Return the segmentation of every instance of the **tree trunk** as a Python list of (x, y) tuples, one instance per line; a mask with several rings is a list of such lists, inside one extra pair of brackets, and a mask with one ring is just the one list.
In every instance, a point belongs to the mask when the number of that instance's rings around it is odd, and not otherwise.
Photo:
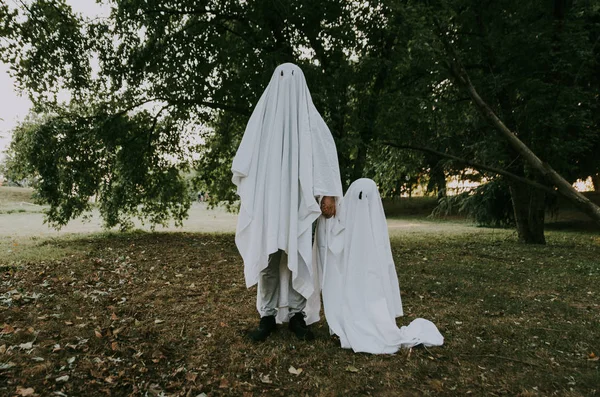
[(353, 167), (351, 178), (351, 182), (363, 177), (364, 169), (366, 164), (367, 156), (367, 149), (364, 144), (359, 144), (359, 146), (356, 158), (354, 162)]
[(444, 178), (440, 178), (437, 183), (438, 188), (437, 195), (438, 200), (447, 196), (447, 190), (446, 192), (447, 185), (445, 175), (443, 171), (440, 171)]
[(539, 189), (514, 181), (510, 181), (509, 183), (515, 218), (519, 242), (529, 244), (545, 244), (544, 228), (545, 212), (545, 193)]
[(595, 191), (598, 192), (600, 192), (600, 173), (596, 174), (591, 177), (593, 186)]
[(431, 156), (429, 155), (425, 157), (427, 163), (430, 170), (429, 175), (429, 180), (427, 186), (427, 192), (435, 192), (438, 199), (442, 198), (446, 196), (446, 176), (444, 171), (443, 162), (439, 156)]

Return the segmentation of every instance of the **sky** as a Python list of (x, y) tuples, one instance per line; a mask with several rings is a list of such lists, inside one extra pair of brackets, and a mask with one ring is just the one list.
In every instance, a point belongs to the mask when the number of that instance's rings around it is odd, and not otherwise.
[[(14, 81), (9, 74), (9, 66), (0, 61), (0, 162), (5, 157), (4, 152), (10, 143), (11, 136), (11, 132), (17, 124), (25, 118), (32, 106), (27, 96), (16, 91)], [(104, 4), (97, 4), (95, 0), (65, 0), (73, 8), (74, 12), (90, 18), (109, 15), (109, 7)], [(9, 5), (14, 6), (18, 4), (17, 0), (7, 0)]]

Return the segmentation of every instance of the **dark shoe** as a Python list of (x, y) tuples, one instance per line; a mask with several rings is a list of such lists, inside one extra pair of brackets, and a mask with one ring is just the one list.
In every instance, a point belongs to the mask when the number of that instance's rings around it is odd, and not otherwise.
[(269, 335), (276, 330), (276, 323), (275, 316), (266, 316), (261, 318), (259, 325), (257, 329), (250, 332), (249, 336), (253, 341), (257, 342), (266, 340)]
[(314, 335), (305, 322), (303, 313), (295, 313), (291, 318), (289, 322), (289, 329), (295, 334), (298, 339), (303, 340), (309, 341), (314, 340)]

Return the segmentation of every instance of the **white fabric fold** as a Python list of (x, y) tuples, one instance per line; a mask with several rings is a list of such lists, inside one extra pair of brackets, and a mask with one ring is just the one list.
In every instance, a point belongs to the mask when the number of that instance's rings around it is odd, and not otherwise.
[(287, 253), (287, 265), (281, 267), (280, 311), (277, 320), (286, 320), (285, 309), (287, 305), (286, 282), (291, 276), (293, 288), (308, 299), (319, 289), (315, 284), (311, 248), (312, 224), (322, 212), (314, 196), (343, 196), (336, 148), (332, 135), (313, 104), (302, 70), (295, 65), (288, 63), (277, 67), (266, 89), (253, 111), (232, 164), (233, 182), (236, 186), (241, 203), (235, 242), (243, 259), (246, 284), (248, 288), (258, 283), (259, 272), (267, 266), (269, 254), (281, 249)]
[(435, 325), (426, 319), (416, 319), (407, 326), (398, 329), (395, 318), (403, 315), (399, 284), (391, 250), (386, 220), (380, 196), (375, 183), (369, 179), (359, 179), (351, 185), (338, 208), (338, 216), (318, 226), (314, 251), (322, 273), (322, 293), (325, 316), (331, 332), (339, 336), (342, 348), (352, 348), (355, 352), (382, 353), (394, 353), (401, 347), (410, 347), (420, 344), (428, 346), (438, 346), (443, 344), (443, 338)]

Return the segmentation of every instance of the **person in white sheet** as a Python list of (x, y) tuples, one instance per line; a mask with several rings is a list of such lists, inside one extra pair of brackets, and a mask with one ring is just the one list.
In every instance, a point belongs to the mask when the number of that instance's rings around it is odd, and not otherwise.
[(257, 306), (261, 319), (258, 328), (248, 335), (255, 341), (264, 341), (276, 328), (276, 322), (289, 322), (289, 328), (301, 339), (309, 340), (315, 338), (308, 325), (318, 320), (318, 303), (305, 319), (307, 299), (319, 300), (320, 284), (312, 260), (312, 224), (322, 213), (326, 218), (335, 215), (335, 201), (343, 196), (336, 148), (332, 135), (313, 103), (303, 73), (297, 65), (287, 63), (277, 67), (251, 116), (232, 164), (233, 180), (241, 202), (235, 241), (244, 262), (244, 271), (247, 288), (258, 284)]
[(443, 337), (432, 322), (420, 318), (416, 319), (407, 326), (397, 327), (395, 318), (403, 315), (399, 284), (391, 250), (386, 220), (380, 196), (376, 185), (371, 179), (359, 179), (350, 186), (342, 201), (338, 203), (337, 217), (318, 224), (315, 240), (315, 255), (322, 272), (322, 291), (325, 316), (331, 333), (337, 335), (343, 348), (352, 348), (355, 352), (380, 353), (394, 353), (401, 347), (410, 347), (420, 344), (428, 346), (438, 346), (443, 344)]

